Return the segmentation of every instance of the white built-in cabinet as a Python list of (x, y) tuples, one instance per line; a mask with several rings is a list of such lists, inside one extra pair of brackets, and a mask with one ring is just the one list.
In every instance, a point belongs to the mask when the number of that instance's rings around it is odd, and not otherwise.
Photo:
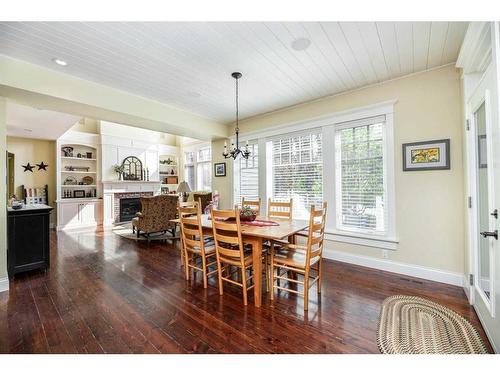
[[(61, 230), (94, 227), (102, 223), (102, 198), (100, 163), (100, 135), (71, 131), (62, 136), (56, 143), (57, 187), (57, 230)], [(65, 155), (63, 151), (64, 147), (70, 147), (74, 150), (71, 156)], [(83, 193), (84, 197), (76, 196)], [(91, 178), (92, 182), (87, 181)]]

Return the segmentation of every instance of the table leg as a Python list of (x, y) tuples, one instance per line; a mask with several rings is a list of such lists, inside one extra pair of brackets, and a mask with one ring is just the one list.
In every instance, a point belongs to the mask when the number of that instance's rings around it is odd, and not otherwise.
[(256, 307), (260, 307), (261, 303), (262, 295), (261, 297), (262, 289), (262, 253), (263, 243), (262, 238), (252, 237), (244, 240), (244, 242), (252, 245), (253, 265), (254, 285), (254, 302)]

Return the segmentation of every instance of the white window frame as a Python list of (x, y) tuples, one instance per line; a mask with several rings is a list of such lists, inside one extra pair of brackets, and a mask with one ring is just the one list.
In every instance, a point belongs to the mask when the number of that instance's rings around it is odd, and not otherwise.
[[(328, 153), (324, 153), (323, 157), (324, 169), (324, 200), (328, 202), (336, 202), (330, 205), (328, 211), (328, 219), (325, 231), (327, 238), (337, 241), (350, 243), (392, 250), (396, 250), (398, 241), (396, 234), (395, 205), (394, 157), (393, 118), (393, 112), (382, 114), (380, 113), (366, 118), (385, 115), (385, 120), (383, 132), (384, 141), (383, 152), (384, 168), (386, 175), (385, 187), (387, 215), (388, 220), (386, 233), (380, 234), (368, 231), (346, 230), (339, 229), (337, 221), (337, 196), (341, 193), (338, 192), (336, 170), (336, 152)], [(323, 127), (323, 148), (328, 149), (335, 150), (335, 142), (336, 132), (341, 129), (349, 128), (355, 126), (357, 120), (350, 120), (350, 121), (338, 123)], [(360, 118), (359, 125), (364, 121)], [(324, 168), (327, 166), (333, 166), (330, 168)]]
[[(257, 139), (259, 144), (259, 193), (265, 213), (268, 196), (272, 191), (267, 180), (267, 171), (272, 165), (271, 160), (267, 156), (270, 151), (265, 148), (268, 138), (321, 127), (323, 136), (323, 200), (329, 203), (326, 230), (325, 228), (326, 239), (341, 242), (389, 250), (396, 250), (398, 242), (395, 213), (395, 200), (394, 127), (394, 107), (396, 99), (384, 102), (334, 113), (319, 117), (282, 125), (265, 131), (247, 132), (241, 138), (242, 142)], [(388, 212), (388, 224), (387, 231), (384, 235), (337, 230), (335, 208), (336, 204), (335, 181), (335, 152), (325, 152), (325, 150), (335, 150), (335, 131), (341, 126), (345, 126), (345, 123), (383, 115), (385, 116), (384, 149), (384, 164), (386, 175), (387, 202), (385, 202)]]
[[(188, 166), (194, 166), (194, 176), (195, 186), (190, 186), (192, 191), (202, 191), (198, 185), (198, 165), (205, 164), (209, 164), (210, 166), (209, 170), (210, 170), (212, 174), (213, 179), (212, 160), (212, 154), (209, 161), (204, 161), (202, 162), (198, 161), (198, 151), (204, 148), (211, 148), (211, 143), (208, 142), (198, 143), (184, 147), (182, 151), (183, 165), (183, 172), (185, 176), (185, 168)], [(194, 155), (194, 161), (189, 163), (186, 162), (185, 158), (185, 154), (191, 151)]]

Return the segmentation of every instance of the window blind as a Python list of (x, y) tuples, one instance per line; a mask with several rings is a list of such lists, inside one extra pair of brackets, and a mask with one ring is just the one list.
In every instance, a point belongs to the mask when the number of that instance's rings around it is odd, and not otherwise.
[(323, 200), (323, 195), (322, 186), (323, 182), (322, 149), (322, 136), (320, 128), (304, 133), (283, 135), (268, 142), (268, 148), (271, 152), (271, 158), (272, 162), (271, 175), (267, 177), (272, 186), (272, 199), (278, 201), (287, 201), (293, 197), (293, 216), (296, 218), (308, 218), (311, 205), (321, 205)]
[(386, 173), (384, 159), (385, 116), (343, 124), (336, 132), (335, 140), (336, 164), (336, 203), (337, 225), (339, 229), (344, 230), (384, 234), (388, 229), (388, 211), (386, 207)]
[(234, 162), (234, 204), (241, 204), (242, 197), (249, 199), (259, 199), (259, 184), (258, 161), (258, 144), (249, 144), (249, 149), (251, 153), (249, 158), (247, 159), (240, 157)]

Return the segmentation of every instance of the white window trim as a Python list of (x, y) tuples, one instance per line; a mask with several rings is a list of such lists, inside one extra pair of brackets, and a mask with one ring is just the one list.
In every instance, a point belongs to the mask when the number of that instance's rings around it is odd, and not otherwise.
[[(194, 178), (195, 186), (189, 186), (194, 191), (200, 191), (198, 184), (198, 164), (210, 163), (212, 173), (212, 157), (210, 161), (198, 162), (198, 151), (203, 148), (210, 147), (211, 149), (211, 142), (193, 142), (183, 147), (182, 154), (181, 156), (183, 161), (183, 171), (186, 166), (194, 166)], [(189, 152), (194, 152), (194, 162), (187, 163), (185, 160), (185, 153)], [(185, 174), (185, 171), (182, 172)]]
[[(335, 230), (336, 226), (335, 200), (335, 153), (323, 153), (323, 199), (330, 203), (328, 210), (328, 218), (325, 238), (330, 240), (347, 243), (396, 251), (399, 240), (397, 236), (395, 212), (395, 186), (394, 141), (394, 106), (398, 100), (391, 100), (371, 105), (334, 113), (306, 120), (286, 124), (263, 131), (248, 132), (241, 135), (241, 142), (258, 139), (259, 148), (259, 170), (264, 172), (259, 174), (259, 193), (264, 207), (268, 198), (269, 184), (266, 177), (270, 162), (267, 157), (266, 141), (270, 138), (305, 130), (310, 130), (321, 127), (323, 134), (323, 150), (329, 149), (334, 150), (335, 136), (335, 130), (346, 122), (360, 120), (371, 117), (385, 115), (386, 119), (385, 126), (385, 152), (384, 159), (387, 176), (387, 188), (388, 232), (384, 235), (359, 233), (348, 231)], [(331, 188), (325, 188), (327, 181), (331, 181)]]

